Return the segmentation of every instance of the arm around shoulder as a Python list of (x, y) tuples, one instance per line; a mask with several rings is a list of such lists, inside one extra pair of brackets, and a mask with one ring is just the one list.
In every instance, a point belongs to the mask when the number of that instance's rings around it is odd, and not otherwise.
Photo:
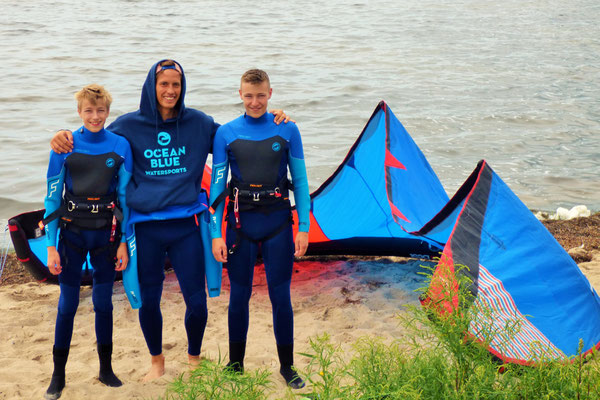
[(64, 153), (68, 153), (72, 151), (74, 142), (73, 139), (73, 135), (71, 131), (63, 129), (55, 133), (50, 142), (50, 146), (54, 152), (60, 154)]

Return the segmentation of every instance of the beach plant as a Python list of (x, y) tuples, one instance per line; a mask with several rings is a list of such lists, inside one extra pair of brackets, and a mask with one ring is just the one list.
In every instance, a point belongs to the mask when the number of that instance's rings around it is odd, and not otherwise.
[(159, 399), (172, 400), (264, 400), (272, 385), (270, 378), (270, 372), (265, 369), (259, 369), (251, 371), (247, 371), (243, 374), (236, 373), (226, 368), (223, 362), (219, 361), (202, 360), (198, 367), (187, 374), (182, 374), (169, 384), (165, 396)]
[(303, 374), (306, 378), (308, 386), (312, 388), (312, 392), (302, 394), (303, 397), (307, 397), (311, 399), (327, 400), (351, 398), (352, 387), (348, 381), (347, 366), (344, 360), (341, 346), (332, 344), (329, 334), (325, 333), (309, 340), (310, 352), (306, 353), (300, 353), (298, 354), (309, 358), (309, 363)]

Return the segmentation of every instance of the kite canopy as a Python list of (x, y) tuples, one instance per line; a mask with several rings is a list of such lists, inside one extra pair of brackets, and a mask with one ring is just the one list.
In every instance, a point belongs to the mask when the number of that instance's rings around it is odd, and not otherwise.
[[(467, 266), (460, 271), (468, 275), (473, 284), (469, 288), (474, 297), (475, 307), (487, 311), (471, 322), (469, 333), (482, 341), (490, 341), (489, 350), (504, 361), (525, 364), (538, 362), (543, 351), (545, 358), (558, 359), (578, 355), (579, 339), (583, 340), (583, 353), (600, 346), (600, 299), (575, 262), (543, 225), (498, 176), (483, 159), (457, 193), (435, 218), (413, 235), (441, 239), (446, 226), (453, 226), (443, 251), (429, 291), (429, 301), (440, 302), (447, 312), (458, 305), (455, 292), (448, 295), (440, 285), (455, 272), (455, 266)], [(517, 326), (515, 335), (506, 334), (508, 326)], [(444, 285), (446, 289), (457, 290), (457, 285)]]
[(358, 138), (337, 170), (311, 196), (311, 219), (308, 254), (341, 254), (406, 255), (428, 257), (438, 253), (444, 245), (432, 240), (411, 235), (408, 231), (418, 229), (437, 214), (449, 199), (438, 178), (421, 151), (383, 100), (378, 105)]

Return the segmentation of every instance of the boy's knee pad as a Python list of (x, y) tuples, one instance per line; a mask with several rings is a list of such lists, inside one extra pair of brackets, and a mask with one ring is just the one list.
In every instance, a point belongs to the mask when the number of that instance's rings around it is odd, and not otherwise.
[(269, 294), (272, 301), (277, 302), (285, 302), (283, 303), (291, 302), (290, 285), (291, 281), (286, 281), (276, 286), (270, 287), (268, 289)]
[(110, 283), (94, 284), (92, 292), (92, 299), (94, 307), (94, 312), (101, 312), (105, 313), (112, 312), (112, 290), (113, 286), (112, 282)]
[(76, 287), (64, 284), (60, 284), (60, 288), (61, 292), (59, 299), (58, 306), (58, 312), (62, 315), (75, 315), (78, 307), (79, 301), (79, 287)]
[(250, 300), (252, 293), (252, 286), (248, 285), (244, 285), (238, 284), (234, 282), (230, 282), (230, 298), (233, 294), (233, 296), (242, 301), (247, 302)]
[(163, 286), (162, 287), (162, 283), (155, 285), (146, 285), (140, 286), (140, 293), (142, 301), (142, 307), (149, 308), (160, 308), (160, 304)]

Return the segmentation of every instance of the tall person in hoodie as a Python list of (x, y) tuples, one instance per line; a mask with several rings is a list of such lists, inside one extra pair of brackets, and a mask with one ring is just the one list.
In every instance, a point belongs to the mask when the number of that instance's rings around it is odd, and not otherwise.
[[(140, 323), (151, 357), (151, 367), (144, 380), (152, 380), (164, 375), (165, 361), (162, 349), (162, 316), (160, 306), (164, 276), (164, 267), (167, 254), (175, 272), (186, 304), (185, 325), (188, 342), (188, 358), (191, 366), (198, 363), (208, 313), (205, 286), (205, 268), (202, 239), (197, 216), (207, 210), (207, 197), (201, 186), (202, 174), (218, 125), (211, 117), (200, 111), (185, 107), (186, 78), (182, 66), (173, 60), (162, 60), (152, 66), (142, 89), (140, 108), (136, 111), (121, 115), (107, 129), (126, 138), (131, 145), (133, 156), (133, 174), (127, 189), (127, 202), (131, 210), (130, 226), (135, 226), (139, 280), (142, 305), (139, 312)], [(58, 152), (69, 151), (73, 138), (68, 131), (59, 131), (51, 141), (51, 147)], [(286, 116), (279, 110), (277, 120), (282, 120)]]

